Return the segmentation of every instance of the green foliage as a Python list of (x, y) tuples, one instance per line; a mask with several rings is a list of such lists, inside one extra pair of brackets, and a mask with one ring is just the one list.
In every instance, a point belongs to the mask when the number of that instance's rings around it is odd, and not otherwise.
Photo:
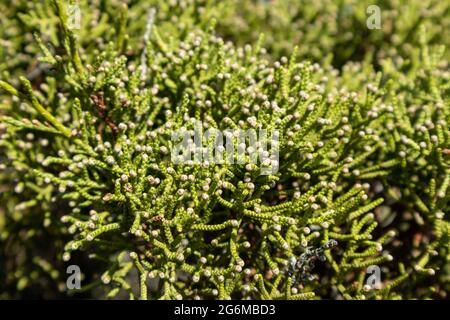
[[(296, 2), (218, 1), (129, 1), (128, 8), (117, 1), (80, 2), (83, 17), (80, 31), (69, 29), (63, 1), (22, 2), (0, 9), (5, 26), (0, 35), (6, 46), (1, 52), (0, 155), (0, 298), (41, 296), (50, 298), (73, 294), (65, 286), (67, 264), (79, 264), (85, 277), (75, 297), (150, 299), (304, 299), (319, 298), (372, 299), (445, 298), (448, 290), (450, 170), (450, 79), (448, 53), (443, 45), (449, 40), (440, 30), (448, 25), (448, 4), (432, 1), (389, 2), (382, 31), (365, 28), (365, 3), (353, 1)], [(172, 164), (173, 132), (180, 129), (196, 130), (199, 122), (204, 129), (279, 129), (279, 170), (270, 175), (260, 175), (260, 169), (275, 163), (243, 164)], [(367, 266), (378, 265), (382, 270), (382, 289), (372, 289), (365, 284)], [(409, 14), (397, 20), (403, 7)], [(204, 139), (203, 146), (211, 147), (212, 141)]]

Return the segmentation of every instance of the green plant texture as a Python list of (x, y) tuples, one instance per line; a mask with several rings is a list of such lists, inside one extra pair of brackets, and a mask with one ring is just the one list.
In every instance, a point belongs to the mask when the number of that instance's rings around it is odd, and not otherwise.
[[(382, 30), (366, 28), (368, 1), (337, 0), (317, 1), (158, 0), (146, 1), (80, 1), (0, 1), (0, 266), (0, 299), (36, 297), (52, 298), (153, 299), (447, 299), (450, 288), (450, 141), (449, 2), (435, 0), (380, 1)], [(267, 129), (279, 131), (279, 159), (257, 163), (172, 163), (175, 130), (229, 130)], [(82, 288), (70, 291), (66, 285), (67, 265), (79, 265), (82, 272)], [(366, 284), (370, 265), (381, 269), (381, 287), (375, 288)], [(66, 7), (76, 4), (81, 10), (81, 25), (72, 29)], [(215, 141), (204, 137), (202, 152), (210, 152)], [(260, 175), (262, 168), (277, 167), (270, 175)]]

